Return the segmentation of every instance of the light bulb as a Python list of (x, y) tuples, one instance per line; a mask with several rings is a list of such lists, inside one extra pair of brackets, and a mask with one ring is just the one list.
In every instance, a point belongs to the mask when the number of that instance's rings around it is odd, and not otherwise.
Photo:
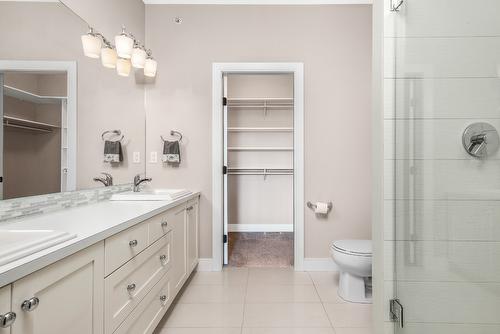
[(118, 75), (126, 77), (130, 75), (131, 69), (131, 63), (129, 59), (118, 58), (117, 61), (116, 65), (117, 73)]
[(101, 39), (91, 31), (88, 34), (82, 35), (81, 38), (84, 54), (86, 56), (92, 58), (99, 58), (102, 44)]
[(107, 68), (116, 68), (117, 60), (117, 54), (115, 49), (109, 46), (107, 46), (101, 49), (101, 57), (102, 65)]
[(116, 50), (119, 57), (127, 59), (130, 59), (132, 54), (132, 50), (134, 45), (134, 40), (126, 34), (125, 29), (124, 27), (120, 35), (115, 36), (115, 40)]
[(148, 57), (145, 62), (144, 69), (144, 75), (150, 77), (154, 77), (156, 76), (157, 68), (157, 61), (150, 57)]
[(145, 50), (139, 46), (135, 46), (132, 52), (131, 61), (133, 67), (138, 68), (144, 68), (145, 63), (147, 55)]

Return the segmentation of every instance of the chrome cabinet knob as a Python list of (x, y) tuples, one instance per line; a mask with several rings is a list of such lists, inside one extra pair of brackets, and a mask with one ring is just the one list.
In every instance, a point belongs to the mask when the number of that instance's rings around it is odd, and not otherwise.
[(186, 209), (188, 211), (189, 211), (193, 210), (193, 206), (191, 206)]
[(167, 300), (167, 296), (165, 295), (161, 295), (160, 297), (160, 301), (163, 303)]
[(136, 284), (132, 283), (132, 284), (127, 285), (127, 290), (129, 293), (133, 292), (136, 288)]
[(5, 328), (9, 327), (15, 322), (16, 318), (16, 313), (12, 312), (9, 312), (2, 315), (0, 315), (0, 328)]
[(40, 302), (39, 298), (35, 297), (32, 298), (27, 300), (26, 300), (22, 303), (21, 308), (21, 309), (25, 311), (30, 312), (34, 310), (38, 307)]
[(129, 246), (132, 247), (134, 247), (138, 245), (138, 241), (136, 240), (132, 240), (129, 242)]
[(167, 221), (163, 221), (161, 224), (162, 227), (165, 228), (168, 226), (168, 222)]
[(163, 263), (165, 263), (167, 258), (167, 256), (165, 255), (161, 255), (160, 257), (160, 261)]

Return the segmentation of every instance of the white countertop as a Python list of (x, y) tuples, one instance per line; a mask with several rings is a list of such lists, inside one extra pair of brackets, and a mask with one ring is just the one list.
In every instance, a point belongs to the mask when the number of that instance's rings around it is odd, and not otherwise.
[(0, 225), (0, 229), (48, 229), (62, 231), (77, 235), (75, 238), (33, 254), (0, 267), (0, 287), (13, 282), (31, 273), (88, 247), (160, 213), (198, 196), (200, 192), (194, 192), (189, 195), (173, 201), (105, 201), (80, 207), (71, 208), (18, 220)]

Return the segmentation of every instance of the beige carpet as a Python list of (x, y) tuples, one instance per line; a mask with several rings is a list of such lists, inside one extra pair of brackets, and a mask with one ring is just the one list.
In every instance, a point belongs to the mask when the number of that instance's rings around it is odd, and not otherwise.
[(293, 233), (287, 233), (275, 232), (239, 233), (229, 233), (229, 266), (240, 267), (280, 267), (284, 268), (293, 266)]

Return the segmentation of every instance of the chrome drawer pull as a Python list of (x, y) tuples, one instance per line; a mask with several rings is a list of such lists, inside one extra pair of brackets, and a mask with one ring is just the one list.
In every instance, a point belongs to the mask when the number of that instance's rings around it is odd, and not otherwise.
[(32, 298), (24, 301), (21, 306), (21, 309), (25, 311), (30, 312), (34, 310), (38, 307), (40, 302), (39, 298), (35, 297)]
[(161, 224), (162, 227), (166, 228), (168, 226), (168, 222), (167, 221), (163, 221)]
[(167, 257), (166, 255), (161, 255), (160, 258), (160, 262), (161, 260), (162, 264), (165, 264)]
[(188, 211), (189, 211), (193, 210), (193, 206), (191, 206), (186, 209)]
[(137, 240), (133, 240), (129, 242), (129, 246), (132, 247), (134, 247), (138, 245), (138, 241)]
[(161, 297), (160, 295), (160, 300), (163, 304), (167, 299), (167, 296), (166, 295), (162, 295)]
[(16, 313), (12, 312), (9, 312), (3, 315), (0, 315), (0, 328), (5, 328), (9, 327), (15, 322), (16, 318)]
[(136, 288), (136, 284), (132, 283), (133, 284), (129, 284), (127, 287), (127, 291), (130, 293), (132, 293)]

